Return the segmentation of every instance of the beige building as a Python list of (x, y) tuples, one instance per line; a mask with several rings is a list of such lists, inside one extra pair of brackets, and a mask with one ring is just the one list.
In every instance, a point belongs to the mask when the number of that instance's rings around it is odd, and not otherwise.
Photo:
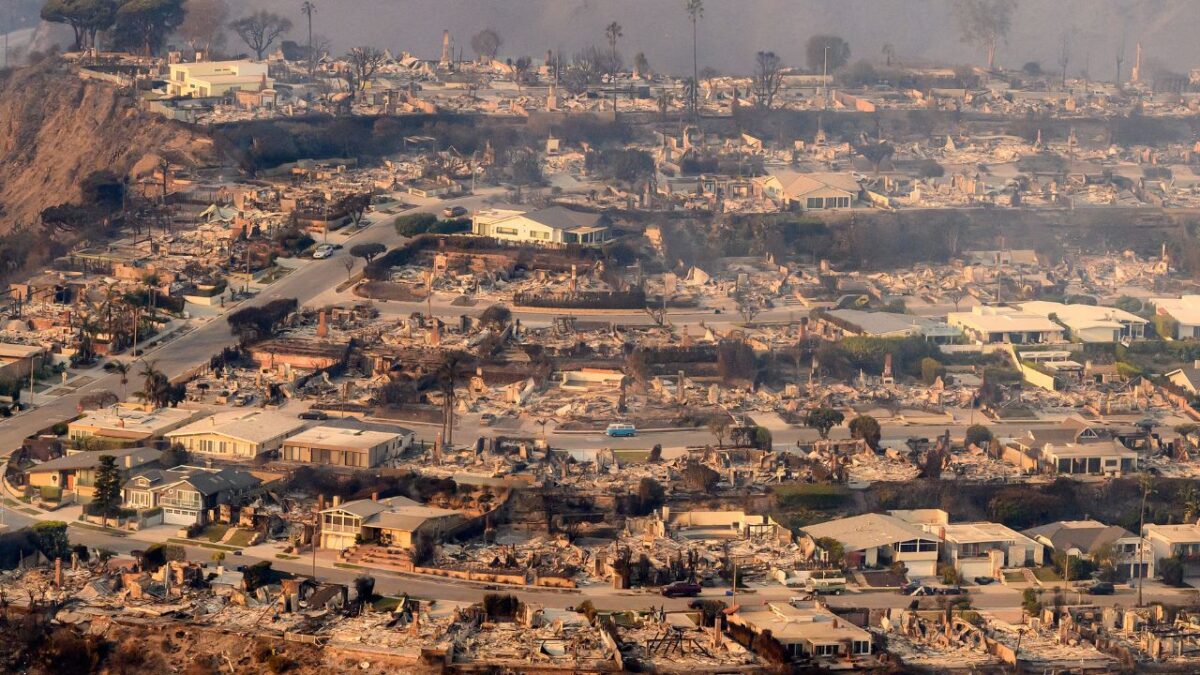
[(528, 212), (515, 210), (491, 209), (478, 212), (473, 219), (472, 233), (476, 235), (492, 237), (498, 239), (545, 245), (578, 244), (600, 244), (611, 239), (611, 228), (603, 215), (574, 211), (557, 205), (548, 208)]
[(238, 410), (218, 413), (171, 432), (165, 436), (171, 443), (178, 443), (194, 454), (229, 460), (250, 460), (262, 454), (279, 449), (287, 437), (305, 427), (305, 422), (293, 416), (265, 410)]
[(414, 432), (399, 428), (395, 431), (385, 431), (327, 426), (319, 426), (304, 431), (285, 440), (282, 446), (281, 457), (284, 461), (362, 468), (377, 467), (397, 456), (412, 443)]
[(854, 669), (856, 665), (865, 665), (872, 660), (872, 638), (870, 633), (816, 604), (809, 606), (795, 606), (783, 603), (771, 602), (759, 605), (744, 605), (737, 607), (728, 617), (729, 623), (743, 626), (756, 633), (768, 631), (786, 649), (792, 660), (811, 660), (816, 666), (830, 666), (836, 664), (842, 669)]
[(68, 435), (71, 440), (94, 438), (109, 446), (133, 446), (160, 437), (188, 423), (197, 416), (198, 412), (174, 408), (163, 408), (147, 411), (140, 406), (117, 404), (110, 407), (89, 412), (68, 424)]
[(101, 463), (100, 458), (104, 456), (112, 456), (122, 476), (134, 470), (157, 461), (161, 455), (161, 451), (144, 447), (135, 447), (122, 449), (95, 451), (71, 452), (64, 456), (31, 467), (25, 471), (28, 485), (35, 488), (59, 488), (66, 498), (72, 492), (80, 503), (89, 502), (93, 494), (96, 472)]
[(16, 380), (23, 380), (29, 377), (31, 372), (44, 364), (45, 356), (45, 349), (37, 346), (9, 343), (0, 343), (0, 377)]
[(171, 64), (168, 86), (168, 95), (175, 97), (222, 97), (241, 90), (273, 90), (274, 81), (269, 77), (267, 64), (242, 60), (234, 61), (188, 63)]
[(392, 497), (380, 500), (359, 500), (340, 504), (336, 497), (334, 506), (321, 512), (322, 516), (320, 544), (322, 548), (340, 550), (362, 543), (376, 543), (380, 545), (411, 548), (415, 539), (423, 535), (437, 539), (451, 531), (466, 519), (460, 511), (425, 506), (405, 497)]

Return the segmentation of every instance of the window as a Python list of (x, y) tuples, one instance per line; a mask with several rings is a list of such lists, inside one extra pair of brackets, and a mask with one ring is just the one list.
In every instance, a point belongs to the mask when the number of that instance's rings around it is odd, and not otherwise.
[(852, 644), (852, 648), (853, 654), (870, 654), (870, 641), (854, 640)]
[(495, 227), (495, 233), (498, 234), (512, 236), (517, 236), (519, 233), (516, 228), (506, 227)]
[(829, 657), (836, 656), (838, 651), (837, 645), (814, 645), (814, 655), (820, 657), (825, 656)]
[(811, 209), (819, 209), (823, 208), (824, 203), (821, 198), (813, 198), (811, 197), (807, 199), (806, 208)]

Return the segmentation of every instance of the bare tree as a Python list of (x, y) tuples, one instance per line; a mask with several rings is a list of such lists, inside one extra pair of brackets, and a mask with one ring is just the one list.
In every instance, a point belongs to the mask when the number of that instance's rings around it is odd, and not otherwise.
[(772, 109), (775, 98), (781, 88), (782, 80), (782, 63), (780, 59), (773, 51), (759, 51), (756, 55), (756, 65), (753, 77), (753, 90), (757, 98), (758, 105), (766, 110)]
[(503, 40), (499, 34), (494, 30), (490, 28), (486, 28), (472, 37), (471, 42), (471, 47), (479, 59), (489, 61), (493, 60), (496, 56), (503, 44)]
[(186, 4), (187, 13), (183, 22), (177, 30), (177, 34), (186, 42), (191, 50), (204, 52), (206, 58), (210, 58), (210, 51), (215, 48), (219, 49), (224, 46), (225, 38), (224, 29), (228, 20), (230, 12), (227, 0), (188, 0)]
[[(605, 32), (606, 38), (609, 44), (612, 58), (611, 65), (615, 68), (619, 61), (617, 53), (617, 44), (619, 40), (623, 35), (622, 27), (618, 22), (614, 21), (606, 27)], [(611, 74), (615, 75), (615, 71)]]
[(350, 83), (351, 92), (362, 92), (366, 89), (384, 62), (385, 56), (381, 50), (368, 46), (352, 48), (345, 57), (351, 66), (347, 76)]
[(1063, 31), (1060, 37), (1060, 52), (1058, 62), (1061, 73), (1061, 85), (1064, 90), (1066, 87), (1067, 69), (1070, 62), (1071, 40), (1071, 34), (1070, 29)]
[(230, 27), (256, 55), (257, 60), (262, 61), (276, 39), (290, 31), (292, 27), (292, 22), (286, 18), (270, 12), (258, 11), (231, 23)]
[(977, 43), (985, 49), (987, 56), (987, 69), (992, 70), (995, 65), (995, 55), (998, 44), (1007, 38), (1012, 22), (1012, 14), (1016, 6), (1016, 0), (957, 0), (954, 6), (954, 10), (962, 41), (970, 43)]

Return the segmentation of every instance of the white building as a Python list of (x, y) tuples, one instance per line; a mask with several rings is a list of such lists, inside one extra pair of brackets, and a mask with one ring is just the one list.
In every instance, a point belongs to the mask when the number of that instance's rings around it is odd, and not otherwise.
[(1148, 321), (1129, 312), (1116, 308), (1082, 304), (1066, 304), (1043, 301), (1032, 301), (1019, 304), (1024, 313), (1052, 318), (1070, 330), (1070, 339), (1086, 343), (1099, 343), (1122, 342), (1143, 338)]
[(1148, 524), (1144, 526), (1143, 533), (1156, 564), (1164, 558), (1180, 558), (1190, 569), (1185, 569), (1185, 575), (1193, 576), (1200, 560), (1200, 524), (1188, 523), (1189, 524), (1164, 525)]
[(288, 436), (304, 428), (306, 423), (293, 416), (265, 410), (236, 410), (218, 413), (166, 434), (166, 439), (173, 443), (178, 443), (192, 453), (228, 460), (251, 460), (262, 454), (279, 449)]
[(473, 219), (472, 234), (506, 240), (537, 244), (599, 244), (611, 239), (611, 228), (603, 215), (575, 211), (559, 206), (547, 208), (528, 212), (515, 210), (491, 209), (477, 212)]
[(377, 467), (396, 457), (413, 442), (414, 432), (397, 427), (394, 431), (341, 427), (325, 425), (312, 428), (290, 437), (283, 442), (280, 458), (285, 461), (362, 468)]
[(936, 575), (938, 556), (938, 541), (937, 537), (902, 519), (891, 515), (870, 513), (846, 518), (833, 520), (803, 528), (805, 532), (817, 540), (828, 537), (840, 542), (852, 565), (871, 568), (888, 566), (896, 562), (904, 563), (910, 576), (927, 577)]
[(1010, 307), (988, 306), (977, 306), (968, 312), (955, 312), (947, 315), (947, 324), (960, 328), (969, 337), (979, 344), (1036, 344), (1062, 342), (1064, 338), (1064, 328), (1043, 316), (1027, 313)]
[(1155, 307), (1158, 314), (1169, 316), (1178, 323), (1174, 335), (1161, 337), (1170, 337), (1176, 339), (1200, 338), (1200, 295), (1184, 295), (1179, 298), (1157, 298), (1149, 300)]
[(872, 652), (872, 640), (869, 632), (819, 606), (799, 607), (783, 603), (768, 603), (761, 605), (741, 605), (727, 617), (730, 623), (743, 626), (757, 633), (768, 631), (788, 652), (793, 659), (809, 658), (819, 665), (848, 665), (855, 660), (870, 659)]
[(853, 175), (846, 173), (802, 173), (783, 171), (754, 180), (762, 195), (781, 203), (790, 203), (806, 210), (850, 209), (858, 200), (861, 193), (861, 187)]
[(227, 96), (236, 91), (243, 90), (273, 89), (274, 81), (268, 77), (268, 64), (243, 60), (233, 61), (186, 63), (171, 64), (167, 89), (169, 95), (174, 97), (187, 96), (199, 98)]

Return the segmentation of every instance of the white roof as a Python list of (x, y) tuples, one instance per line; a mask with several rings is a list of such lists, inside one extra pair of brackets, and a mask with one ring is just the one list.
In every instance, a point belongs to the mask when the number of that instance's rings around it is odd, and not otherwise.
[(368, 450), (373, 447), (394, 441), (402, 437), (401, 433), (348, 428), (341, 428), (326, 426), (318, 426), (306, 430), (287, 439), (286, 444), (321, 446), (340, 448)]
[(1002, 524), (989, 522), (976, 522), (929, 526), (936, 529), (937, 533), (944, 533), (945, 540), (960, 544), (975, 543), (984, 543), (1002, 541), (1009, 541), (1036, 544), (1032, 539)]
[(1116, 329), (1127, 323), (1144, 324), (1149, 323), (1143, 318), (1118, 308), (1079, 304), (1066, 304), (1043, 301), (1031, 301), (1020, 304), (1023, 312), (1048, 317), (1052, 314), (1056, 315), (1060, 321), (1074, 330), (1099, 327), (1110, 327)]
[(1168, 314), (1180, 323), (1186, 325), (1200, 325), (1200, 295), (1185, 295), (1179, 298), (1156, 298), (1149, 300), (1159, 312)]
[(968, 312), (956, 312), (948, 314), (947, 321), (950, 325), (961, 325), (984, 333), (1021, 332), (1062, 332), (1063, 328), (1046, 317), (1022, 312), (1010, 307), (977, 306)]
[(251, 443), (262, 443), (282, 435), (288, 434), (304, 427), (306, 423), (293, 416), (282, 413), (260, 410), (239, 410), (220, 412), (192, 423), (166, 434), (169, 439), (188, 436), (214, 434)]
[(1200, 525), (1190, 523), (1188, 524), (1164, 525), (1149, 524), (1145, 525), (1145, 536), (1154, 535), (1170, 543), (1200, 543)]
[(848, 552), (859, 551), (916, 539), (936, 540), (936, 538), (921, 529), (894, 516), (872, 513), (843, 518), (805, 527), (804, 531), (815, 539), (829, 537), (838, 540)]
[(147, 412), (139, 408), (126, 407), (119, 404), (108, 408), (88, 412), (81, 418), (70, 423), (72, 427), (84, 427), (131, 433), (135, 432), (156, 433), (183, 423), (194, 416), (195, 412), (176, 408), (162, 408)]

